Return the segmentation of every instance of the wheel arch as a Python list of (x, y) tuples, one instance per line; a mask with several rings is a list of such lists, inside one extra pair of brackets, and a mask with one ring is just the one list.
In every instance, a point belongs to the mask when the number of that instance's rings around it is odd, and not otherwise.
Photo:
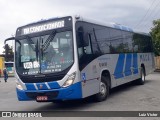
[(105, 69), (101, 71), (101, 74), (100, 79), (102, 75), (103, 76), (108, 76), (109, 78), (109, 82), (108, 80), (110, 89), (112, 84), (111, 81), (111, 75), (108, 69)]

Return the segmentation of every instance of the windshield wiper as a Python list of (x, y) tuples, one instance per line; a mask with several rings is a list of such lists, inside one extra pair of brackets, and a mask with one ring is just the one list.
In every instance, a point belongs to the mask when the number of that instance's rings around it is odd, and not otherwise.
[(45, 42), (42, 46), (42, 50), (45, 51), (48, 47), (49, 46), (51, 41), (52, 41), (56, 34), (56, 30), (52, 31), (52, 32)]
[[(40, 60), (43, 60), (43, 51), (45, 51), (48, 47), (49, 46), (51, 41), (52, 41), (56, 34), (56, 31), (55, 30), (53, 31), (52, 32), (47, 39), (43, 45), (43, 38), (40, 37), (40, 39), (39, 43), (37, 39), (36, 50), (36, 57), (40, 59), (39, 61), (40, 63), (40, 74), (43, 74), (41, 72), (42, 68), (41, 64), (42, 66), (42, 61)], [(37, 60), (38, 62), (38, 59)]]

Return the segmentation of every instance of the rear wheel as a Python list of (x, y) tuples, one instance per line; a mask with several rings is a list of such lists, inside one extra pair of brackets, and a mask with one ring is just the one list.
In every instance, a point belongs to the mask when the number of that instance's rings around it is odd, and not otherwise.
[(137, 80), (137, 83), (141, 85), (143, 85), (145, 82), (145, 71), (143, 67), (141, 67), (141, 78)]
[(99, 102), (103, 101), (108, 97), (109, 93), (109, 77), (107, 76), (102, 76), (100, 84), (100, 89), (99, 93), (95, 95), (95, 100)]

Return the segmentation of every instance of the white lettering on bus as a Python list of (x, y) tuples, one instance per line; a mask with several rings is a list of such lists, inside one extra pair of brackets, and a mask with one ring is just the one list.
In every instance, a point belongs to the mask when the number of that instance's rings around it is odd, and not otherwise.
[(27, 34), (39, 32), (48, 30), (53, 29), (64, 27), (64, 21), (57, 21), (59, 22), (54, 22), (50, 23), (37, 26), (25, 28), (23, 30), (23, 34)]

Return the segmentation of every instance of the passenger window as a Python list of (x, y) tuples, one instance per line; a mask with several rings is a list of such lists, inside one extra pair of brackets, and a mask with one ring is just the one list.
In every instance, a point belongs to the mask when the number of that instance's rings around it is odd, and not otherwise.
[(109, 53), (110, 52), (109, 48), (110, 44), (110, 37), (109, 32), (109, 28), (103, 27), (104, 28), (96, 29), (95, 28), (95, 32), (97, 37), (97, 41), (100, 48), (100, 50), (102, 53), (103, 54)]
[[(132, 52), (133, 52), (134, 48), (133, 47), (133, 43), (132, 39), (133, 37), (133, 33), (125, 31), (122, 31), (123, 39), (123, 44), (124, 48), (123, 48), (125, 53)], [(135, 51), (137, 49), (135, 46)]]
[(123, 39), (122, 35), (121, 30), (114, 29), (110, 29), (110, 52), (113, 53), (123, 53), (123, 49), (124, 47), (123, 43)]

